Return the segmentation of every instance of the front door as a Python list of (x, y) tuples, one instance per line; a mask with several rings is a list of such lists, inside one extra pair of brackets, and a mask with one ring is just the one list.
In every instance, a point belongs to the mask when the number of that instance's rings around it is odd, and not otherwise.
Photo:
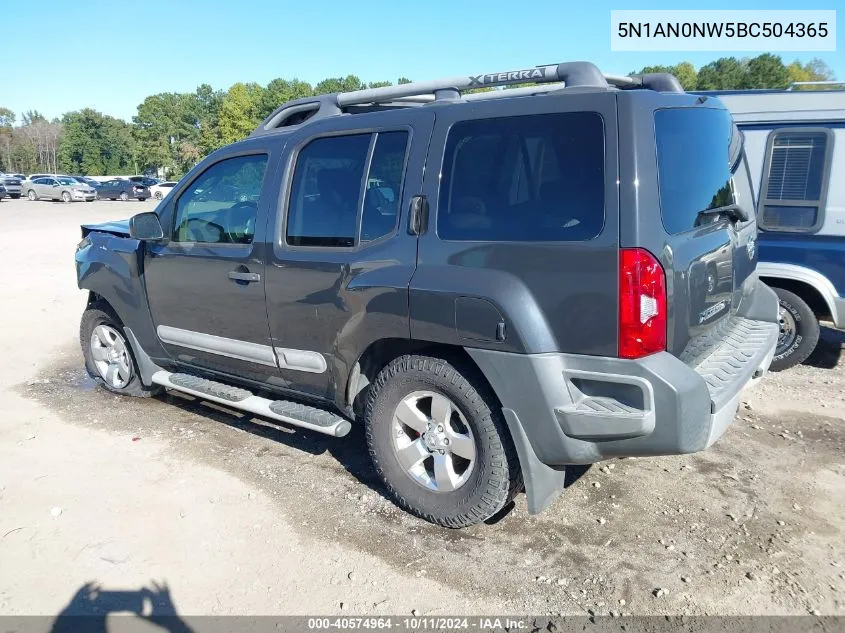
[(347, 379), (361, 353), (378, 339), (409, 338), (408, 285), (416, 265), (416, 237), (407, 231), (408, 211), (411, 198), (420, 193), (426, 153), (435, 113), (418, 107), (393, 111), (331, 118), (309, 124), (292, 137), (280, 210), (267, 235), (272, 245), (267, 268), (267, 305), (271, 336), (279, 361), (283, 385), (299, 393), (343, 402)]
[(270, 193), (270, 154), (263, 152), (227, 156), (213, 163), (189, 182), (161, 213), (165, 234), (170, 233), (169, 242), (148, 244), (145, 260), (145, 277), (153, 321), (159, 338), (173, 359), (193, 366), (261, 381), (276, 374), (277, 364), (271, 346), (265, 306), (265, 282), (261, 243), (263, 230), (256, 231), (258, 217), (266, 217), (271, 199), (276, 200)]

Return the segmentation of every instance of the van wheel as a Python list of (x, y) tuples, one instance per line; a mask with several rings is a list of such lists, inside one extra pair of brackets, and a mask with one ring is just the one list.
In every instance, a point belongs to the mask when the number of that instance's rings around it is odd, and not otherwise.
[(773, 289), (778, 296), (780, 302), (779, 311), (780, 333), (771, 367), (772, 371), (780, 371), (792, 367), (805, 361), (816, 347), (820, 333), (820, 327), (816, 316), (804, 300), (790, 291), (775, 287)]
[(80, 326), (80, 340), (87, 372), (101, 386), (114, 393), (139, 397), (149, 397), (162, 391), (160, 386), (148, 388), (141, 382), (132, 350), (128, 342), (122, 325), (117, 317), (107, 307), (94, 305), (83, 313)]
[(365, 408), (365, 427), (370, 456), (377, 472), (396, 502), (406, 510), (433, 523), (452, 528), (464, 527), (486, 520), (501, 510), (522, 488), (522, 477), (517, 455), (499, 406), (489, 388), (473, 376), (470, 368), (456, 368), (461, 364), (434, 357), (407, 355), (396, 359), (380, 372), (370, 388)]

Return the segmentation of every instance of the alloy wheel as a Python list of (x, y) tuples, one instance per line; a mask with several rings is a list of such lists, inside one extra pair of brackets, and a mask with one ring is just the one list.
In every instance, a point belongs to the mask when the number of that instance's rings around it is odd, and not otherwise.
[(391, 427), (393, 446), (400, 466), (415, 482), (434, 492), (448, 492), (458, 489), (467, 482), (474, 469), (476, 458), (476, 445), (472, 432), (463, 415), (457, 407), (447, 396), (431, 391), (418, 391), (410, 394), (401, 401), (394, 412)]
[(121, 389), (128, 385), (132, 377), (132, 363), (127, 346), (126, 341), (118, 331), (109, 325), (98, 325), (92, 332), (90, 343), (91, 356), (95, 367), (101, 378), (112, 388)]

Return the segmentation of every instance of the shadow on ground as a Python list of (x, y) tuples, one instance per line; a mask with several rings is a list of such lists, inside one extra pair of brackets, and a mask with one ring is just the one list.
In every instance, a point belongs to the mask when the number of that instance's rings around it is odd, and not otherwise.
[(831, 369), (837, 367), (840, 361), (845, 345), (845, 331), (835, 329), (831, 327), (822, 326), (819, 341), (815, 350), (804, 363), (814, 367), (825, 369)]
[[(108, 633), (109, 629), (107, 618), (111, 614), (133, 614), (138, 618), (155, 626), (149, 628), (163, 630), (172, 633), (193, 633), (191, 629), (178, 614), (169, 587), (165, 584), (152, 583), (150, 587), (143, 587), (137, 590), (105, 590), (95, 583), (91, 582), (85, 584), (76, 592), (67, 605), (57, 616), (51, 629), (51, 633)], [(120, 630), (127, 630), (121, 625)]]

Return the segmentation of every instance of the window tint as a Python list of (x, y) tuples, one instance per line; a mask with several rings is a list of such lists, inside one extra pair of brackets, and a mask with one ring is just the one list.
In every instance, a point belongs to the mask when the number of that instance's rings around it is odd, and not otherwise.
[(655, 126), (660, 203), (663, 225), (669, 233), (675, 234), (689, 230), (706, 222), (719, 221), (718, 216), (701, 216), (700, 211), (736, 204), (740, 205), (753, 217), (753, 201), (748, 180), (748, 172), (742, 157), (742, 137), (726, 110), (708, 109), (675, 108), (655, 111)]
[(377, 239), (392, 232), (396, 226), (401, 199), (401, 193), (408, 135), (405, 131), (378, 133), (369, 171), (362, 214), (361, 231), (361, 241), (369, 241)]
[(492, 241), (566, 241), (591, 239), (600, 233), (604, 222), (604, 138), (603, 121), (596, 112), (576, 112), (465, 121), (455, 124), (449, 132), (444, 160), (438, 208), (437, 231), (442, 239)]
[(183, 242), (251, 244), (254, 234), (257, 208), (268, 156), (262, 154), (236, 157), (215, 163), (198, 177), (179, 198), (176, 206), (174, 240)]
[(763, 175), (764, 183), (761, 204), (762, 211), (760, 223), (763, 229), (789, 231), (809, 231), (818, 227), (823, 219), (821, 214), (829, 175), (828, 144), (831, 139), (827, 130), (774, 131), (768, 145)]
[(287, 242), (292, 245), (350, 247), (355, 245), (363, 179), (372, 134), (354, 135), (320, 138), (311, 142), (302, 149), (297, 158), (289, 202), (287, 226)]

